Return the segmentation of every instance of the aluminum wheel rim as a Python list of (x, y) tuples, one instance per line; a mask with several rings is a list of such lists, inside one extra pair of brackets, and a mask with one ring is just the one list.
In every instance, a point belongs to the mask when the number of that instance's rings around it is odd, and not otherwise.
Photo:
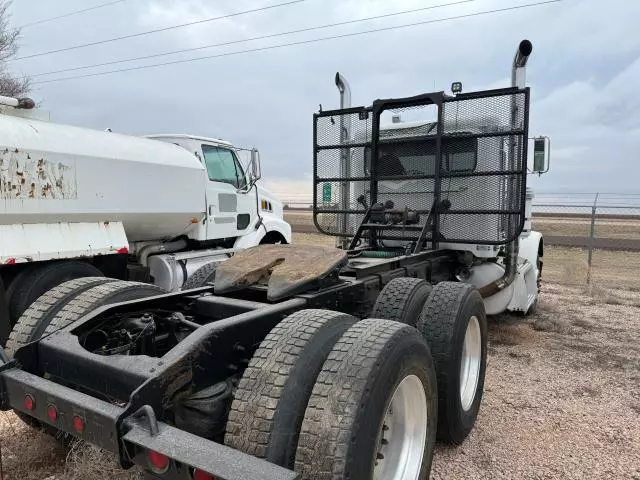
[(469, 320), (465, 335), (461, 360), (460, 379), (460, 397), (463, 410), (468, 411), (471, 407), (475, 399), (478, 383), (480, 371), (482, 348), (481, 334), (479, 321), (476, 316), (472, 316)]
[(373, 480), (419, 480), (427, 435), (428, 424), (427, 397), (421, 380), (415, 375), (409, 375), (403, 379), (394, 392), (384, 417), (379, 436), (378, 450), (374, 462)]

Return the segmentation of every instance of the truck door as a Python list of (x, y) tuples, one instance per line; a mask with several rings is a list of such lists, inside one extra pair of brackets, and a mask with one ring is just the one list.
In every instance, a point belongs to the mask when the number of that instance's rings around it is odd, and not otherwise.
[(256, 187), (247, 188), (248, 179), (234, 151), (230, 148), (223, 146), (202, 144), (204, 162), (207, 170), (209, 180), (206, 191), (207, 213), (207, 239), (213, 239), (237, 237), (246, 234), (255, 226), (256, 216)]

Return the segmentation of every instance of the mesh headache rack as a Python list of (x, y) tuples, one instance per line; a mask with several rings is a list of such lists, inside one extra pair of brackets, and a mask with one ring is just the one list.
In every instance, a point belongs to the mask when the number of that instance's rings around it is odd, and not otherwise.
[[(399, 99), (376, 100), (372, 106), (323, 111), (314, 115), (314, 222), (320, 231), (329, 235), (351, 238), (351, 249), (365, 242), (369, 247), (409, 248), (416, 252), (425, 248), (438, 249), (440, 245), (456, 243), (494, 245), (506, 244), (519, 236), (524, 224), (529, 95), (529, 88), (508, 88), (460, 94), (451, 97), (439, 92)], [(400, 123), (398, 116), (409, 120)]]

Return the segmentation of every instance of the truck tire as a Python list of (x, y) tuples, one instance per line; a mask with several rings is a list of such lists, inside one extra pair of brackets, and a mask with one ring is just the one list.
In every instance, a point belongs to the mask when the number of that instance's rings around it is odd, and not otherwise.
[(63, 261), (44, 264), (36, 264), (28, 267), (18, 274), (9, 286), (8, 293), (10, 318), (14, 324), (30, 305), (46, 292), (66, 281), (83, 277), (100, 277), (104, 276), (101, 271), (89, 263), (77, 261)]
[(477, 290), (471, 285), (454, 282), (441, 282), (434, 287), (423, 309), (418, 326), (429, 346), (434, 360), (437, 375), (438, 393), (438, 438), (450, 443), (459, 444), (463, 442), (474, 426), (482, 399), (485, 375), (487, 350), (487, 323), (483, 300)]
[(49, 335), (68, 326), (99, 307), (110, 304), (128, 301), (166, 293), (164, 289), (154, 285), (136, 282), (120, 281), (115, 281), (108, 283), (92, 287), (74, 298), (70, 301), (54, 316), (45, 329), (44, 335)]
[[(101, 284), (93, 285), (79, 292), (69, 293), (70, 298), (60, 307), (55, 315), (48, 315), (49, 320), (40, 335), (49, 335), (69, 325), (100, 306), (157, 295), (166, 292), (158, 286), (140, 283), (120, 281), (102, 278), (106, 281)], [(49, 425), (44, 425), (37, 420), (20, 412), (15, 412), (18, 417), (31, 427), (44, 429), (44, 431), (64, 443), (70, 440), (70, 436)], [(77, 281), (86, 279), (78, 279)]]
[(235, 392), (227, 425), (225, 444), (242, 451), (286, 468), (293, 468), (299, 431), (316, 378), (335, 343), (358, 320), (350, 315), (324, 310), (302, 310), (289, 316), (272, 329), (253, 356)]
[(412, 326), (416, 326), (423, 307), (433, 287), (425, 281), (420, 279), (408, 277), (393, 278), (382, 290), (377, 299), (370, 317), (392, 320)]
[(186, 280), (181, 289), (182, 290), (187, 290), (206, 286), (207, 285), (215, 280), (215, 273), (219, 262), (212, 262), (204, 265), (199, 268), (190, 276)]
[(421, 480), (429, 478), (435, 444), (437, 421), (437, 391), (435, 370), (427, 344), (415, 328), (388, 320), (368, 319), (357, 323), (349, 329), (335, 345), (318, 377), (304, 417), (296, 452), (295, 469), (304, 480), (385, 479)]
[(14, 326), (6, 345), (5, 351), (11, 358), (18, 349), (41, 337), (50, 321), (68, 302), (83, 292), (98, 285), (116, 280), (103, 277), (85, 277), (62, 283), (44, 294), (31, 304), (18, 320)]

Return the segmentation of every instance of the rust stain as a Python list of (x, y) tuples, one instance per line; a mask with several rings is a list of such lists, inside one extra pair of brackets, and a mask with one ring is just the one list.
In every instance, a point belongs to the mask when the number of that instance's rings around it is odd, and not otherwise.
[(29, 152), (22, 152), (18, 149), (12, 149), (5, 147), (0, 154), (0, 199), (76, 199), (77, 195), (75, 167), (72, 162), (52, 161), (41, 155), (35, 160)]

